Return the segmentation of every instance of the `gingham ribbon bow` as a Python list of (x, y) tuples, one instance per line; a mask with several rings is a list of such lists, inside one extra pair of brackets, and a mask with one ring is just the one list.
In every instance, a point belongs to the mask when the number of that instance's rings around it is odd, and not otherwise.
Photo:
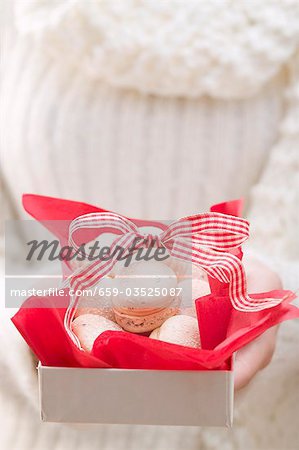
[[(245, 219), (214, 212), (200, 214), (183, 218), (173, 222), (164, 231), (157, 235), (141, 234), (137, 226), (130, 220), (117, 214), (103, 212), (105, 213), (92, 213), (80, 216), (71, 222), (69, 230), (69, 244), (76, 250), (80, 249), (74, 241), (74, 233), (79, 230), (88, 228), (97, 229), (109, 228), (121, 233), (115, 239), (110, 248), (110, 258), (106, 260), (98, 260), (89, 263), (78, 269), (71, 275), (69, 283), (74, 292), (90, 288), (99, 282), (101, 278), (108, 274), (116, 263), (118, 258), (116, 250), (119, 246), (124, 249), (124, 255), (129, 253), (131, 247), (138, 248), (153, 245), (165, 247), (171, 256), (186, 261), (192, 262), (201, 268), (210, 276), (224, 283), (229, 283), (229, 297), (234, 308), (240, 311), (257, 311), (273, 307), (280, 303), (283, 299), (252, 299), (247, 292), (246, 276), (241, 260), (228, 251), (240, 246), (249, 236), (249, 223)], [(70, 322), (79, 298), (74, 294), (68, 309), (65, 320), (66, 328), (70, 331)]]

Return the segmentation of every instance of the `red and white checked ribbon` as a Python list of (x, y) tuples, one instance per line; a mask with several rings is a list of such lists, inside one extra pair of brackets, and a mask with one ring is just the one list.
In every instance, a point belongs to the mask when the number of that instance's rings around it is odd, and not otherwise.
[[(240, 246), (249, 236), (249, 223), (245, 219), (214, 212), (195, 215), (179, 219), (171, 223), (164, 231), (157, 235), (141, 234), (137, 226), (130, 220), (117, 214), (116, 213), (92, 213), (80, 216), (71, 222), (69, 230), (69, 244), (75, 250), (80, 249), (74, 240), (74, 233), (79, 230), (86, 229), (112, 229), (121, 234), (117, 236), (110, 248), (111, 258), (105, 260), (101, 259), (92, 262), (88, 262), (85, 266), (78, 269), (69, 277), (69, 284), (73, 292), (81, 291), (90, 288), (98, 283), (100, 279), (109, 273), (119, 258), (116, 250), (119, 246), (124, 249), (123, 257), (129, 253), (133, 245), (135, 249), (151, 245), (162, 246), (166, 248), (171, 256), (182, 260), (191, 262), (204, 269), (207, 274), (221, 282), (229, 284), (229, 297), (235, 309), (245, 312), (251, 312), (269, 308), (281, 303), (282, 299), (252, 299), (247, 292), (246, 275), (241, 260), (228, 251)], [(71, 330), (71, 323), (80, 297), (73, 295), (65, 316), (65, 327), (76, 344), (80, 347), (80, 343)]]

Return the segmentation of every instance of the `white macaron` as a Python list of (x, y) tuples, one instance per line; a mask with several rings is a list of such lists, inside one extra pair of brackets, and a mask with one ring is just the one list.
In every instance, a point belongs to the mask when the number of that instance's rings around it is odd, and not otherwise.
[(114, 280), (119, 291), (118, 297), (112, 297), (112, 302), (115, 307), (137, 308), (160, 308), (169, 305), (176, 296), (177, 278), (172, 269), (162, 262), (156, 261), (142, 261), (138, 262), (134, 262), (127, 267), (123, 268)]
[(79, 340), (83, 349), (88, 352), (91, 352), (94, 342), (100, 334), (106, 331), (123, 331), (121, 327), (117, 324), (106, 318), (98, 315), (92, 314), (84, 314), (76, 318), (72, 323), (72, 330)]
[(188, 347), (199, 348), (200, 346), (200, 336), (199, 332), (198, 323), (196, 319), (192, 317), (185, 315), (176, 315), (169, 318), (158, 328), (152, 331), (149, 338), (156, 339), (162, 341), (180, 345)]

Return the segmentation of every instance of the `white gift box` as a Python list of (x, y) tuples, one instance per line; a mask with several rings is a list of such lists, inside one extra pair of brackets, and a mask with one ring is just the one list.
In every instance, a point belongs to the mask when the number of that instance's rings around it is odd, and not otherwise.
[(71, 368), (42, 366), (38, 365), (41, 419), (46, 422), (120, 424), (177, 425), (188, 426), (232, 426), (233, 416), (233, 397), (234, 391), (233, 370), (222, 371), (218, 370), (208, 371), (139, 370), (123, 369)]

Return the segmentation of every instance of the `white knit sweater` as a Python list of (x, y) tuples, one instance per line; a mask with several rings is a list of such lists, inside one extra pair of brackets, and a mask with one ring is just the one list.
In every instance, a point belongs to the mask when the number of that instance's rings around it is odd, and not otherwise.
[[(21, 193), (27, 192), (71, 198), (96, 204), (130, 216), (159, 219), (169, 219), (205, 210), (214, 202), (244, 196), (252, 226), (253, 244), (283, 276), (286, 288), (297, 289), (298, 263), (298, 179), (299, 115), (299, 1), (178, 1), (90, 1), (68, 0), (40, 2), (29, 0), (16, 2), (16, 12), (5, 33), (3, 53), (4, 61), (1, 96), (2, 174), (8, 216), (25, 217), (20, 204)], [(237, 400), (235, 428), (231, 431), (156, 427), (96, 426), (89, 429), (39, 423), (36, 407), (36, 381), (27, 350), (17, 333), (4, 318), (0, 331), (0, 372), (3, 385), (0, 412), (4, 448), (37, 449), (53, 448), (150, 449), (182, 448), (237, 449), (294, 449), (299, 440), (297, 423), (299, 398), (298, 322), (282, 325), (276, 359)]]

